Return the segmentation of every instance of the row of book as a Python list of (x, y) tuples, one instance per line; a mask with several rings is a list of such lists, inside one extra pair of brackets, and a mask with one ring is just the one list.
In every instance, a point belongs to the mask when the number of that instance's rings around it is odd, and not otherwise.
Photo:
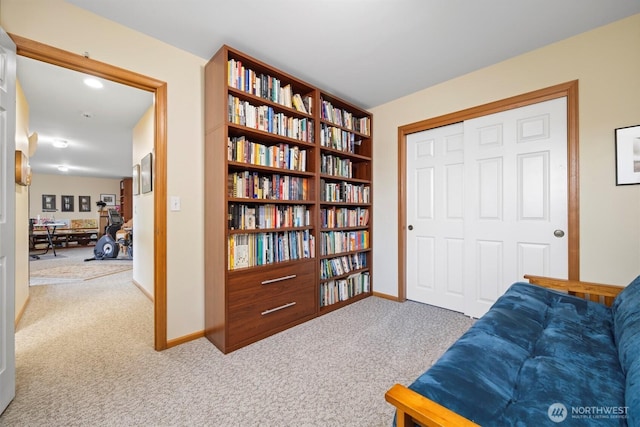
[(355, 270), (359, 270), (367, 267), (367, 254), (362, 252), (329, 259), (322, 259), (320, 262), (320, 269), (321, 279), (327, 279), (349, 273)]
[(321, 173), (336, 176), (347, 178), (353, 178), (353, 162), (349, 159), (343, 159), (339, 157), (331, 155), (321, 154)]
[(337, 125), (365, 135), (370, 135), (370, 118), (368, 117), (357, 118), (351, 113), (345, 110), (335, 107), (328, 101), (321, 99), (321, 115), (322, 119)]
[(242, 230), (265, 229), (310, 226), (310, 210), (305, 205), (276, 205), (272, 204), (256, 205), (237, 204), (231, 203), (228, 209), (228, 226), (230, 230)]
[(363, 226), (367, 226), (369, 221), (369, 208), (341, 208), (333, 207), (331, 208), (324, 208), (320, 210), (321, 222), (321, 228), (328, 228), (353, 227)]
[(307, 151), (296, 146), (289, 146), (289, 144), (283, 143), (268, 146), (263, 144), (251, 142), (243, 136), (228, 138), (228, 160), (256, 165), (299, 171), (306, 171), (307, 161)]
[(228, 197), (233, 198), (268, 199), (273, 200), (307, 200), (309, 193), (309, 179), (307, 178), (276, 174), (269, 175), (256, 172), (244, 171), (228, 174)]
[(320, 284), (320, 306), (323, 307), (328, 306), (353, 297), (359, 294), (370, 292), (370, 276), (368, 272), (362, 272), (351, 275), (344, 279), (334, 280), (326, 282)]
[(322, 232), (320, 238), (320, 251), (321, 255), (330, 255), (353, 251), (363, 250), (369, 248), (369, 230), (360, 230), (358, 231), (338, 231)]
[(323, 124), (321, 125), (320, 140), (320, 146), (326, 147), (350, 153), (356, 153), (356, 147), (361, 145), (362, 139), (357, 138), (355, 134), (335, 127)]
[(336, 183), (328, 182), (321, 178), (320, 188), (321, 196), (321, 201), (332, 202), (359, 203), (370, 203), (370, 186), (362, 184), (353, 184), (345, 182)]
[(247, 101), (243, 101), (233, 95), (229, 95), (228, 100), (228, 118), (229, 122), (235, 124), (307, 142), (314, 142), (314, 131), (313, 120), (306, 118), (301, 118), (289, 117), (282, 113), (277, 113), (272, 107), (264, 105), (260, 106), (254, 106)]
[(312, 114), (312, 100), (311, 96), (303, 96), (297, 93), (294, 93), (290, 84), (282, 85), (280, 80), (269, 75), (259, 74), (243, 65), (241, 60), (230, 59), (228, 62), (228, 68), (227, 73), (229, 86), (242, 91), (297, 110), (308, 114)]
[(228, 239), (228, 269), (232, 270), (306, 258), (313, 258), (315, 254), (315, 243), (314, 236), (307, 230), (297, 231), (245, 234), (231, 234)]

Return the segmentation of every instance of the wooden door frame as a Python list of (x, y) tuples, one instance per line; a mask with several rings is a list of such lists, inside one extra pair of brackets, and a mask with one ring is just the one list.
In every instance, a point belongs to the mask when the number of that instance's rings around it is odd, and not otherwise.
[(154, 172), (153, 176), (154, 202), (154, 347), (157, 351), (167, 349), (167, 308), (166, 265), (166, 228), (167, 216), (166, 212), (167, 168), (167, 83), (162, 81), (104, 63), (16, 35), (9, 34), (15, 43), (19, 55), (98, 77), (150, 92), (154, 94), (154, 117), (155, 121), (154, 144)]
[(406, 182), (406, 135), (427, 130), (537, 103), (563, 97), (567, 97), (567, 160), (568, 200), (568, 280), (579, 280), (580, 273), (579, 196), (579, 152), (578, 91), (578, 79), (557, 85), (493, 102), (399, 127), (398, 132), (398, 297), (398, 301), (406, 301)]

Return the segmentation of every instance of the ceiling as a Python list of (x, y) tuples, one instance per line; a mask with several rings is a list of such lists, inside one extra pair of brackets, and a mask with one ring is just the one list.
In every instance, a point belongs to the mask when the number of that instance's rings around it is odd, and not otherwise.
[[(640, 0), (387, 0), (153, 0), (66, 0), (70, 3), (208, 60), (224, 44), (231, 46), (364, 108), (370, 108), (498, 62), (640, 12)], [(30, 129), (42, 132), (37, 126), (62, 105), (81, 93), (68, 89), (38, 106), (32, 98), (37, 90), (23, 83), (32, 112)], [(101, 115), (126, 116), (120, 110), (130, 103), (126, 100), (116, 100), (114, 105), (102, 100), (95, 106), (78, 105), (69, 109), (77, 114), (71, 123), (59, 116), (55, 122), (59, 129), (71, 132), (77, 126), (86, 125), (87, 121), (78, 119), (78, 111), (96, 111), (96, 121)], [(122, 148), (115, 143), (122, 136), (110, 136), (110, 129), (122, 129), (136, 122), (141, 113), (135, 111), (127, 122), (116, 126), (114, 122), (93, 133), (97, 143), (113, 152)], [(112, 167), (105, 153), (93, 155), (102, 165)], [(130, 158), (122, 170), (131, 168)]]
[[(153, 103), (153, 94), (99, 78), (105, 87), (95, 90), (82, 83), (87, 75), (39, 61), (19, 56), (17, 60), (17, 75), (29, 105), (29, 131), (38, 133), (38, 143), (36, 151), (29, 161), (32, 171), (38, 174), (60, 174), (118, 179), (132, 175), (132, 129)], [(53, 144), (58, 138), (68, 142), (67, 148), (56, 148)], [(59, 171), (58, 166), (68, 166), (68, 172)]]

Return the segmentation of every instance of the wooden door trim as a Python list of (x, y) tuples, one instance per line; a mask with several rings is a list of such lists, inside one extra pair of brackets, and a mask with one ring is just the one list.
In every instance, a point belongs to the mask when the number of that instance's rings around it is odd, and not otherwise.
[(564, 83), (452, 113), (428, 119), (398, 127), (398, 301), (406, 301), (406, 172), (406, 135), (427, 130), (483, 116), (563, 97), (567, 97), (567, 138), (568, 222), (568, 280), (579, 280), (580, 273), (579, 194), (579, 140), (578, 101), (578, 79)]
[(167, 348), (167, 324), (166, 253), (166, 224), (167, 220), (166, 207), (167, 170), (167, 86), (165, 82), (60, 49), (13, 34), (9, 34), (16, 45), (18, 55), (30, 58), (105, 79), (154, 93), (154, 115), (155, 121), (153, 186), (154, 190), (154, 344), (155, 350), (163, 350)]

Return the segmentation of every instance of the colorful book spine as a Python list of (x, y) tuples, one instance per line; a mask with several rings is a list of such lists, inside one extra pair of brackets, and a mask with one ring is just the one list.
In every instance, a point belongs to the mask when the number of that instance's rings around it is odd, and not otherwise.
[(314, 236), (307, 230), (293, 231), (249, 234), (231, 234), (228, 239), (228, 269), (233, 270), (295, 260), (315, 257), (315, 245)]

